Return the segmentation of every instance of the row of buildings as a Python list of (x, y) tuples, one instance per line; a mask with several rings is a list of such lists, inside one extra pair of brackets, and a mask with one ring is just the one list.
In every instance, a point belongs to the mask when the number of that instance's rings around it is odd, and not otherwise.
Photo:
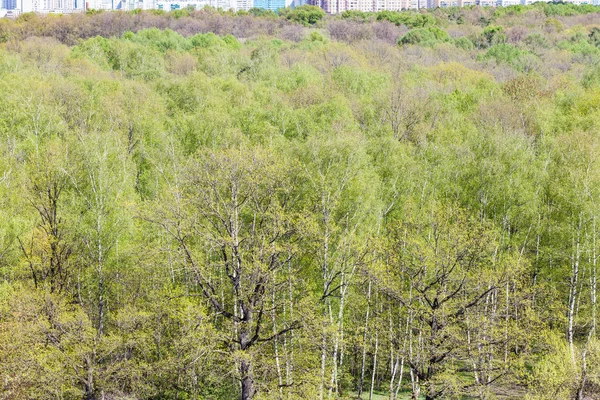
[[(528, 5), (540, 1), (549, 2), (553, 0), (315, 0), (313, 4), (322, 7), (327, 13), (332, 14), (341, 13), (348, 10), (354, 10), (366, 12), (377, 12), (385, 10), (401, 10), (445, 7), (458, 7), (473, 6), (477, 5), (487, 7), (503, 7), (517, 5)], [(600, 0), (566, 0), (565, 2), (576, 4), (589, 4), (600, 5)]]
[(90, 9), (103, 10), (131, 10), (140, 9), (144, 10), (157, 9), (168, 11), (189, 8), (201, 8), (208, 6), (221, 9), (246, 10), (256, 7), (276, 10), (280, 8), (292, 6), (292, 0), (168, 0), (1, 0), (0, 17), (15, 17), (22, 13), (32, 12), (43, 13), (58, 13), (62, 14), (83, 12)]
[[(399, 10), (457, 6), (458, 7), (474, 5), (489, 6), (506, 6), (522, 4), (527, 5), (539, 0), (1, 0), (0, 17), (14, 17), (27, 12), (50, 13), (70, 13), (83, 12), (89, 9), (112, 10), (157, 9), (168, 11), (189, 8), (202, 8), (206, 6), (224, 9), (247, 10), (253, 7), (267, 9), (275, 11), (280, 8), (297, 6), (305, 4), (312, 4), (322, 7), (328, 14), (335, 14), (350, 10), (354, 10), (366, 12), (374, 12), (386, 10)], [(576, 4), (600, 4), (600, 0), (566, 0)]]

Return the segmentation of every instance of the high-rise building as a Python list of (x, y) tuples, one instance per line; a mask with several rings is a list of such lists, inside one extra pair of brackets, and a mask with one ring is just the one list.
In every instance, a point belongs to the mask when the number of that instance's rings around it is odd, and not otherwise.
[(235, 3), (235, 9), (236, 11), (241, 10), (246, 10), (246, 11), (252, 8), (253, 6), (253, 0), (236, 0)]
[[(250, 10), (254, 5), (254, 0), (135, 0), (137, 2), (144, 2), (144, 7), (148, 7), (149, 4), (152, 4), (152, 8), (168, 11), (189, 8), (201, 9), (206, 6), (227, 10), (231, 9), (235, 11), (242, 10)], [(275, 10), (279, 8), (277, 1), (290, 1), (288, 0), (268, 0), (270, 2), (264, 7), (268, 6), (277, 8), (269, 8)], [(125, 2), (133, 0), (119, 0)], [(267, 0), (263, 1), (267, 4)]]
[(31, 12), (44, 13), (67, 13), (82, 12), (84, 4), (83, 0), (16, 0), (16, 9), (23, 13)]
[(208, 4), (208, 0), (188, 1), (171, 1), (168, 0), (164, 1), (156, 1), (155, 8), (166, 11), (172, 11), (182, 9), (192, 8), (197, 9), (202, 8)]
[(153, 9), (157, 8), (155, 0), (114, 0), (114, 9), (119, 10), (133, 10), (137, 9), (146, 10)]
[(497, 6), (503, 6), (503, 7), (516, 5), (520, 5), (522, 4), (522, 0), (498, 0)]
[(346, 4), (345, 6), (346, 10), (354, 10), (367, 12), (374, 11), (375, 7), (375, 1), (373, 0), (346, 0)]
[(284, 8), (290, 5), (287, 0), (254, 0), (253, 5), (254, 8), (266, 9), (267, 10), (276, 11), (281, 8)]
[(13, 10), (17, 8), (17, 1), (15, 0), (2, 0), (2, 8), (8, 10)]

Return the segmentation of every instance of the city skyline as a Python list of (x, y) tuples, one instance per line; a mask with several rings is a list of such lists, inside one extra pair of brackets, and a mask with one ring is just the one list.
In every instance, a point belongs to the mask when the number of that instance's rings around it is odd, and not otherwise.
[[(281, 8), (298, 6), (308, 4), (320, 7), (328, 14), (338, 14), (348, 11), (372, 12), (412, 10), (428, 8), (460, 7), (477, 5), (487, 7), (497, 7), (519, 5), (528, 5), (538, 1), (550, 2), (553, 0), (305, 0), (301, 1), (287, 0), (2, 0), (2, 9), (10, 11), (3, 13), (5, 17), (15, 17), (26, 12), (49, 13), (69, 13), (84, 12), (91, 9), (108, 11), (113, 10), (131, 11), (136, 9), (147, 10), (156, 9), (166, 11), (171, 11), (189, 8), (199, 9), (207, 6), (227, 10), (239, 11), (254, 8), (276, 11)], [(568, 0), (564, 2), (575, 4), (600, 4), (600, 0)]]

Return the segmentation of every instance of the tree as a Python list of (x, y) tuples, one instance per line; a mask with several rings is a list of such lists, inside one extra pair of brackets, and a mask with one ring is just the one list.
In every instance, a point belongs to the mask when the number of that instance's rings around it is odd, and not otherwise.
[[(389, 263), (394, 272), (401, 275), (412, 295), (396, 291), (390, 293), (411, 312), (414, 323), (410, 330), (411, 346), (407, 360), (414, 378), (413, 389), (413, 398), (418, 399), (422, 386), (427, 400), (463, 393), (469, 386), (468, 381), (463, 381), (456, 373), (460, 370), (457, 362), (466, 360), (473, 345), (466, 336), (469, 318), (473, 319), (479, 305), (505, 281), (505, 274), (494, 258), (496, 249), (491, 233), (482, 225), (468, 218), (462, 210), (451, 207), (433, 207), (431, 211), (424, 209), (407, 223), (390, 227)], [(488, 384), (498, 379), (503, 373), (499, 372), (488, 380)], [(469, 368), (461, 370), (473, 373), (479, 372)], [(497, 339), (488, 338), (490, 342)]]
[(307, 199), (313, 224), (310, 244), (314, 246), (313, 259), (315, 267), (312, 278), (318, 281), (318, 299), (322, 312), (323, 331), (321, 338), (321, 354), (319, 398), (330, 397), (339, 390), (339, 377), (344, 358), (344, 324), (347, 302), (353, 280), (369, 254), (369, 235), (377, 228), (379, 205), (375, 196), (378, 188), (377, 178), (367, 163), (368, 159), (364, 151), (356, 151), (360, 142), (360, 138), (350, 134), (339, 133), (338, 137), (322, 138), (309, 140), (300, 156), (305, 172)]
[(325, 15), (325, 11), (321, 8), (317, 6), (307, 5), (303, 5), (301, 6), (289, 9), (288, 8), (280, 10), (279, 14), (288, 20), (295, 22), (298, 22), (306, 26), (313, 25), (320, 21)]
[(157, 207), (160, 211), (151, 218), (166, 230), (176, 243), (178, 256), (189, 271), (193, 287), (227, 328), (224, 339), (239, 374), (242, 400), (251, 399), (256, 392), (254, 370), (259, 367), (253, 363), (253, 348), (260, 343), (271, 341), (298, 327), (299, 323), (295, 321), (273, 333), (268, 330), (270, 294), (281, 284), (275, 274), (294, 259), (302, 233), (299, 216), (292, 211), (294, 196), (290, 180), (293, 172), (290, 166), (258, 149), (244, 150), (232, 149), (228, 150), (201, 153), (189, 162), (180, 178), (185, 180), (173, 182), (168, 207)]

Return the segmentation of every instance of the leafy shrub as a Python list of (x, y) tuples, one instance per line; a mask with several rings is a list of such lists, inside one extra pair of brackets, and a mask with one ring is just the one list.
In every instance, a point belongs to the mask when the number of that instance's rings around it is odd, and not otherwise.
[(600, 47), (600, 28), (594, 26), (591, 30), (589, 36), (588, 34), (588, 39), (589, 43), (597, 47)]
[(454, 43), (456, 47), (466, 50), (470, 50), (474, 49), (474, 45), (472, 41), (465, 37), (461, 37), (454, 40)]
[(156, 28), (147, 29), (141, 30), (135, 34), (131, 32), (127, 32), (123, 35), (123, 39), (151, 47), (161, 52), (166, 52), (170, 50), (183, 51), (188, 51), (191, 47), (190, 42), (180, 34), (170, 29), (161, 30)]
[(378, 21), (385, 20), (389, 21), (397, 25), (405, 25), (409, 28), (422, 28), (437, 25), (437, 21), (432, 15), (428, 14), (422, 14), (411, 12), (405, 12), (389, 11), (385, 10), (378, 13), (377, 18)]
[(587, 89), (589, 89), (595, 87), (600, 87), (600, 69), (596, 67), (597, 68), (591, 68), (587, 71), (585, 73), (582, 79), (582, 86)]
[(361, 94), (371, 93), (384, 87), (387, 81), (386, 76), (373, 72), (360, 70), (344, 66), (342, 66), (335, 69), (333, 76), (334, 81), (342, 88), (352, 93)]
[(523, 55), (529, 53), (518, 49), (512, 45), (504, 43), (492, 46), (484, 55), (479, 57), (480, 60), (494, 60), (498, 63), (506, 63), (520, 70), (520, 59)]
[(72, 56), (75, 58), (86, 58), (103, 68), (111, 68), (108, 57), (112, 50), (111, 42), (107, 39), (99, 36), (83, 41), (72, 49)]
[(536, 76), (530, 75), (521, 75), (504, 83), (502, 87), (503, 91), (513, 100), (526, 100), (541, 96), (540, 85), (540, 80)]
[(305, 5), (291, 9), (287, 8), (279, 11), (280, 15), (287, 19), (291, 21), (300, 23), (306, 26), (313, 25), (320, 21), (325, 15), (325, 11), (321, 8), (316, 6), (306, 5)]
[(595, 55), (599, 53), (599, 49), (593, 45), (583, 38), (576, 41), (563, 41), (558, 43), (557, 47), (564, 50), (567, 50), (574, 53), (579, 54), (586, 56)]
[(269, 17), (273, 18), (277, 17), (277, 15), (274, 11), (261, 8), (254, 7), (249, 10), (248, 9), (248, 14), (252, 15), (256, 17)]
[(190, 41), (193, 47), (207, 48), (224, 45), (224, 41), (217, 35), (211, 32), (204, 34), (199, 33), (195, 35), (190, 38)]
[(546, 36), (543, 35), (538, 33), (534, 33), (529, 35), (524, 39), (524, 43), (528, 46), (533, 50), (539, 49), (542, 48), (549, 48), (550, 44)]
[(503, 27), (499, 26), (487, 26), (483, 31), (482, 35), (484, 39), (488, 46), (492, 46), (497, 44), (504, 43), (508, 40), (505, 33)]
[(317, 31), (313, 31), (309, 36), (309, 41), (314, 42), (327, 43), (327, 39), (321, 33)]
[(399, 40), (399, 44), (407, 45), (410, 44), (417, 44), (423, 46), (431, 47), (438, 43), (446, 42), (450, 42), (451, 40), (450, 36), (443, 30), (437, 27), (432, 26), (427, 28), (419, 28), (411, 30)]
[(359, 11), (357, 10), (345, 10), (340, 16), (344, 19), (349, 19), (366, 21), (370, 19), (374, 14), (372, 13)]
[(547, 30), (559, 32), (563, 30), (563, 26), (562, 22), (555, 18), (550, 17), (552, 18), (547, 18), (544, 24), (545, 29)]

